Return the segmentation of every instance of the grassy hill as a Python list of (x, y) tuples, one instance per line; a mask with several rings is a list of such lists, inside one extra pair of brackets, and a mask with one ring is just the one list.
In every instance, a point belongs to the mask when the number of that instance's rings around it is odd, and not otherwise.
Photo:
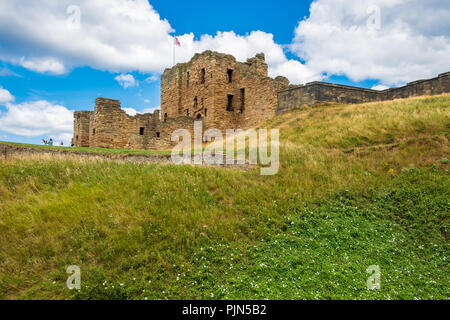
[[(261, 176), (258, 170), (244, 171), (201, 167), (105, 162), (14, 160), (0, 161), (0, 298), (65, 299), (387, 299), (450, 299), (449, 247), (448, 242), (450, 185), (449, 172), (450, 95), (439, 96), (357, 105), (328, 105), (312, 108), (303, 108), (270, 120), (261, 128), (280, 128), (280, 172), (274, 176)], [(82, 290), (70, 292), (65, 286), (68, 265), (80, 265), (82, 276)], [(369, 275), (365, 270), (373, 264), (381, 268), (381, 290), (369, 291), (365, 285)]]
[(76, 154), (80, 153), (87, 154), (110, 155), (130, 155), (128, 154), (137, 155), (162, 155), (171, 154), (171, 150), (139, 150), (117, 149), (96, 148), (80, 147), (67, 147), (42, 145), (28, 144), (21, 143), (0, 141), (0, 145), (4, 145), (12, 147), (29, 148), (41, 150), (46, 151), (51, 150), (49, 151), (72, 153)]

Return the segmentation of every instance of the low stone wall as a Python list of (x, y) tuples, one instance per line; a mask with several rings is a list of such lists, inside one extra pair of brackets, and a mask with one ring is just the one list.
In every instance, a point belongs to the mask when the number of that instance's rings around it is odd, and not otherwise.
[(450, 72), (441, 74), (436, 78), (421, 80), (419, 80), (409, 83), (405, 86), (397, 88), (388, 89), (381, 92), (381, 100), (389, 100), (412, 97), (416, 96), (433, 95), (437, 95), (450, 92)]
[(78, 147), (89, 147), (90, 141), (90, 124), (91, 118), (95, 112), (92, 111), (74, 111), (74, 130), (73, 143)]
[(55, 160), (100, 160), (121, 162), (150, 163), (171, 164), (172, 162), (170, 154), (166, 155), (155, 155), (133, 154), (106, 154), (87, 152), (70, 151), (70, 148), (62, 148), (58, 150), (52, 149), (39, 148), (16, 146), (5, 144), (0, 144), (0, 160), (26, 159), (29, 158)]
[(169, 149), (179, 143), (171, 141), (171, 137), (173, 132), (178, 129), (187, 129), (193, 137), (194, 119), (186, 116), (179, 116), (174, 118), (160, 119), (160, 111), (156, 109), (155, 113), (139, 114), (132, 116), (128, 115), (121, 107), (121, 102), (117, 100), (102, 98), (96, 98), (95, 111), (77, 111), (74, 115), (74, 143), (76, 147), (116, 148), (114, 149), (154, 150)]
[(329, 102), (334, 102), (347, 104), (350, 103), (361, 103), (379, 100), (379, 91), (340, 85), (322, 82), (313, 82), (302, 86), (293, 87), (287, 90), (278, 92), (278, 106), (276, 114), (280, 114), (289, 111), (296, 107), (300, 107), (304, 105), (314, 105)]
[[(41, 161), (46, 160), (62, 160), (85, 161), (112, 161), (121, 163), (126, 162), (152, 164), (161, 164), (168, 165), (173, 164), (172, 159), (170, 154), (157, 154), (153, 155), (141, 154), (106, 154), (87, 152), (71, 151), (70, 148), (52, 149), (38, 148), (18, 146), (0, 143), (0, 161), (8, 161), (17, 159), (22, 160), (36, 159)], [(247, 164), (241, 165), (215, 165), (203, 164), (198, 166), (235, 169), (242, 170), (251, 170), (259, 167), (256, 165)], [(224, 157), (224, 164), (225, 162), (225, 155)]]
[(306, 105), (314, 105), (322, 103), (332, 102), (348, 104), (363, 103), (367, 102), (391, 100), (410, 97), (428, 95), (436, 95), (450, 92), (450, 71), (435, 78), (415, 81), (407, 84), (406, 86), (388, 89), (381, 91), (321, 82), (314, 82), (299, 86), (292, 86), (289, 89), (278, 92), (278, 101), (277, 114), (281, 114), (294, 108)]

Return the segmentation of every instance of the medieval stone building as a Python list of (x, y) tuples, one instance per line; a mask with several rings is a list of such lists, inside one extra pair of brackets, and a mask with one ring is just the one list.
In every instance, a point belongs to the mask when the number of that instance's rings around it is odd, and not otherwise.
[(121, 109), (120, 101), (102, 98), (96, 98), (95, 111), (77, 111), (74, 115), (75, 119), (74, 124), (74, 146), (81, 147), (116, 148), (119, 149), (162, 149), (167, 148), (173, 145), (170, 140), (173, 131), (180, 128), (184, 128), (192, 132), (194, 123), (190, 117), (180, 116), (165, 119), (165, 121), (161, 121), (159, 109), (152, 114), (138, 114), (135, 116), (129, 116), (126, 112)]
[(265, 61), (264, 53), (258, 54), (253, 58), (248, 59), (245, 63), (237, 62), (233, 56), (209, 51), (200, 54), (196, 54), (190, 62), (178, 65), (171, 69), (165, 70), (161, 78), (161, 108), (164, 119), (180, 116), (185, 116), (197, 119), (204, 119), (205, 128), (216, 128), (220, 130), (243, 128), (250, 128), (274, 116), (277, 108), (277, 92), (288, 88), (289, 82), (287, 78), (279, 77), (272, 79), (268, 77), (268, 67)]
[(259, 54), (243, 63), (237, 61), (233, 56), (210, 51), (196, 55), (188, 63), (178, 64), (171, 69), (166, 69), (161, 78), (161, 110), (151, 114), (139, 114), (135, 116), (129, 116), (120, 108), (120, 101), (97, 97), (94, 111), (75, 111), (74, 132), (74, 145), (80, 147), (121, 148), (140, 149), (159, 149), (170, 148), (178, 142), (171, 142), (171, 134), (177, 129), (186, 129), (192, 132), (195, 120), (202, 120), (204, 129), (215, 128), (221, 130), (252, 127), (274, 116), (277, 108), (277, 93), (290, 85), (288, 79), (280, 76), (273, 80), (268, 75), (268, 68), (263, 54)]
[(139, 114), (130, 117), (121, 109), (120, 101), (97, 97), (94, 111), (77, 111), (74, 115), (74, 144), (78, 147), (121, 148), (138, 149), (167, 149), (179, 142), (171, 142), (172, 133), (178, 129), (186, 129), (193, 133), (194, 121), (202, 121), (204, 129), (216, 128), (223, 132), (227, 129), (247, 129), (255, 126), (276, 115), (304, 105), (313, 105), (326, 102), (357, 103), (387, 100), (414, 96), (439, 94), (450, 91), (450, 72), (444, 73), (433, 79), (415, 81), (403, 87), (380, 91), (320, 82), (315, 82), (304, 85), (290, 85), (288, 79), (280, 76), (274, 79), (268, 77), (268, 67), (263, 53), (259, 54), (243, 63), (237, 61), (233, 56), (205, 50), (202, 54), (196, 54), (189, 62), (180, 64), (165, 70), (161, 78), (161, 111), (156, 111), (152, 114)]

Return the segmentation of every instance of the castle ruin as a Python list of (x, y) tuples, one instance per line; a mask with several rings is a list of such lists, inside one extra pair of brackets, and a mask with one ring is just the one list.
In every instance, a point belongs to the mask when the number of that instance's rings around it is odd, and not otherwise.
[(274, 79), (268, 77), (268, 67), (265, 61), (265, 56), (261, 53), (243, 63), (237, 61), (233, 56), (205, 50), (202, 54), (196, 54), (188, 63), (180, 63), (170, 69), (166, 69), (161, 77), (161, 111), (156, 111), (152, 114), (138, 114), (131, 117), (121, 109), (120, 101), (97, 97), (94, 111), (75, 111), (74, 116), (74, 144), (78, 147), (90, 147), (128, 149), (169, 149), (179, 142), (171, 142), (172, 133), (178, 129), (186, 129), (193, 133), (194, 121), (202, 121), (205, 130), (212, 128), (218, 129), (223, 132), (227, 129), (249, 129), (277, 115), (304, 105), (314, 105), (328, 102), (349, 103), (359, 103), (406, 98), (414, 96), (443, 94), (450, 91), (450, 71), (432, 79), (415, 81), (402, 87), (380, 91), (320, 82), (314, 82), (303, 85), (291, 85), (287, 78), (280, 76)]

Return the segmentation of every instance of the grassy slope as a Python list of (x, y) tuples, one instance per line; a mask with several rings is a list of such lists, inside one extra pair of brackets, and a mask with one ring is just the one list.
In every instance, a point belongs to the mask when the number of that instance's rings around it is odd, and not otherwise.
[[(257, 170), (247, 172), (197, 167), (103, 163), (14, 161), (0, 164), (0, 298), (116, 298), (139, 299), (233, 298), (246, 299), (359, 298), (425, 299), (450, 298), (447, 235), (449, 224), (449, 179), (448, 168), (450, 119), (450, 95), (350, 106), (334, 105), (299, 110), (273, 119), (262, 127), (280, 128), (282, 168), (276, 176), (262, 177)], [(66, 267), (73, 264), (81, 266), (83, 289), (79, 292), (69, 292), (65, 287)], [(366, 267), (379, 264), (382, 274), (382, 291), (366, 290)]]
[(107, 155), (121, 155), (125, 154), (148, 155), (152, 155), (169, 154), (172, 152), (169, 150), (138, 150), (116, 149), (95, 148), (79, 147), (65, 147), (55, 146), (39, 145), (0, 141), (0, 144), (15, 147), (13, 146), (19, 147), (32, 148), (37, 149), (59, 151), (65, 152), (82, 153), (100, 154)]

